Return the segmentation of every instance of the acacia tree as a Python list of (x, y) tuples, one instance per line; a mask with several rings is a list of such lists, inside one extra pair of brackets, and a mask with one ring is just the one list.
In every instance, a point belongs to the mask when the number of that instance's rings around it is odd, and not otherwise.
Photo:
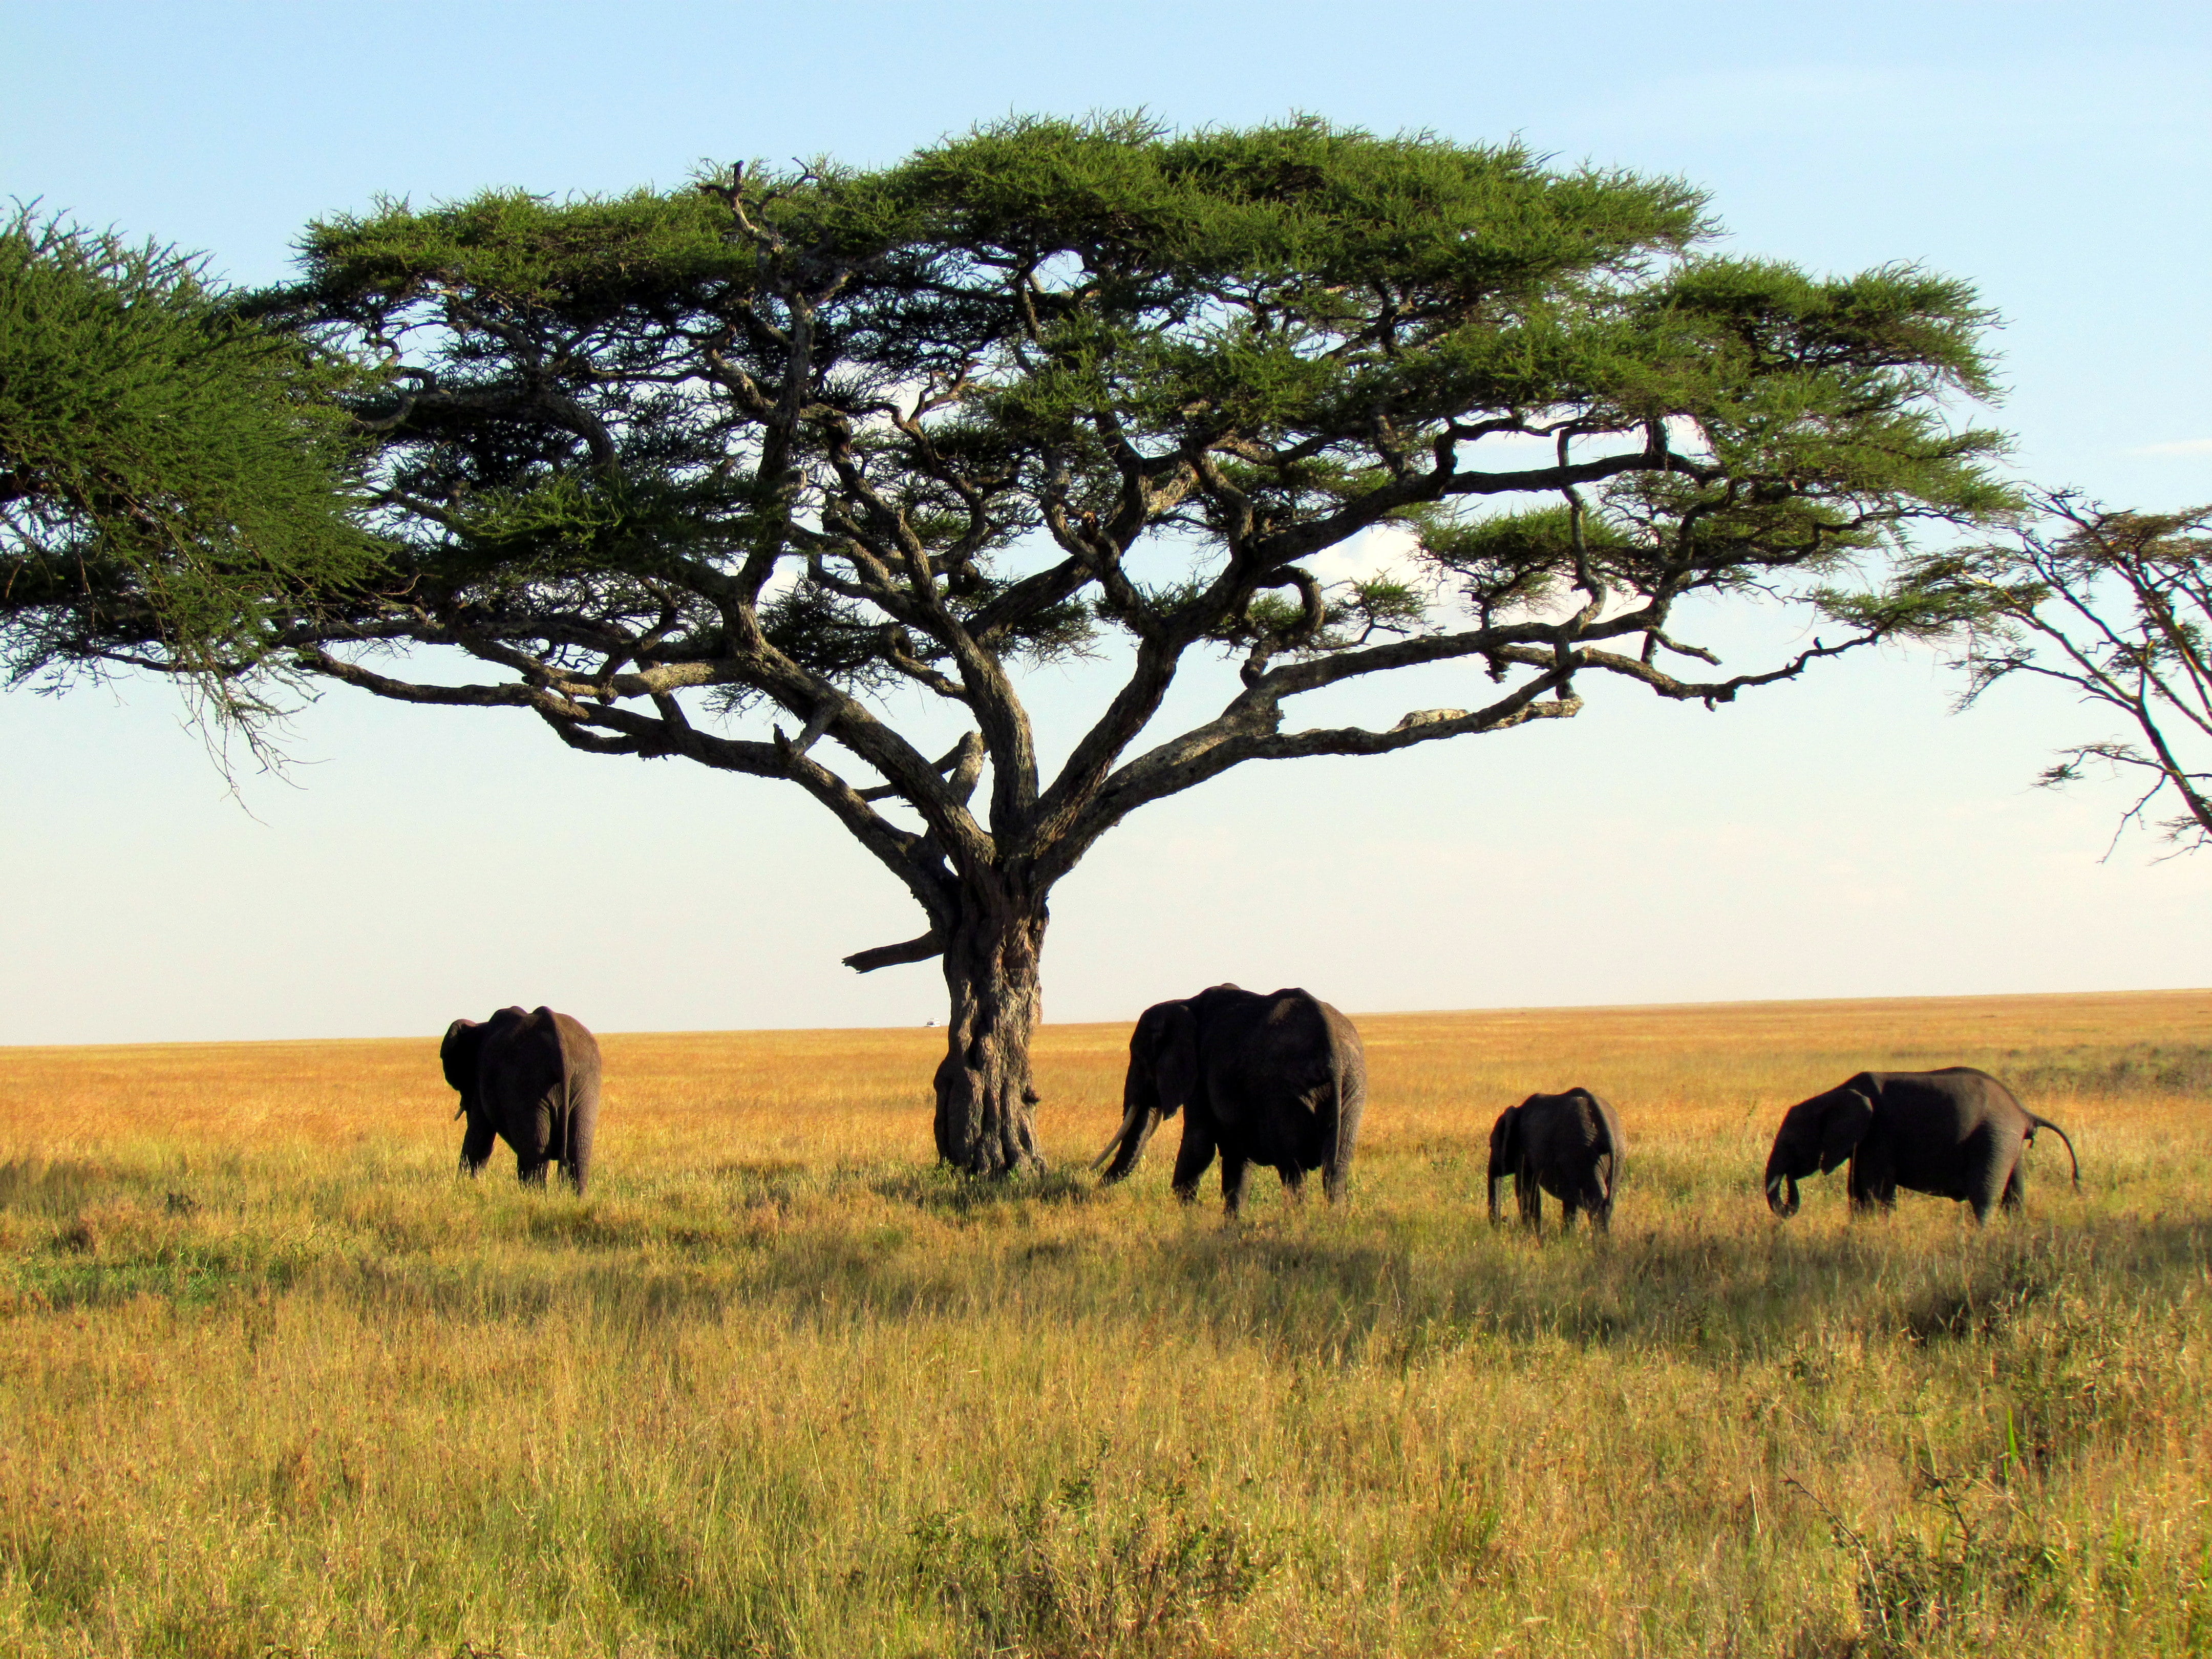
[(92, 636), (159, 641), (165, 666), (192, 675), (219, 714), (252, 714), (239, 673), (307, 597), (361, 576), (371, 564), (371, 544), (352, 517), (357, 437), (332, 397), (353, 372), (347, 360), (242, 318), (191, 255), (79, 228), (21, 207), (0, 222), (0, 645), (16, 678), (99, 660), (81, 647)]
[[(1985, 514), (2005, 499), (1981, 470), (1995, 438), (1947, 421), (1942, 398), (1985, 391), (1979, 312), (1965, 286), (1901, 267), (1826, 281), (1778, 264), (1702, 257), (1703, 198), (1680, 181), (1548, 167), (1523, 151), (1334, 130), (1318, 121), (1177, 137), (1140, 121), (1018, 121), (944, 143), (884, 171), (734, 169), (684, 191), (558, 203), (514, 193), (314, 225), (298, 283), (266, 297), (264, 313), (379, 364), (384, 390), (357, 410), (380, 446), (386, 576), (296, 612), (270, 638), (295, 672), (401, 702), (531, 709), (568, 745), (595, 755), (680, 758), (802, 788), (908, 888), (927, 924), (920, 936), (845, 958), (859, 972), (941, 957), (951, 999), (947, 1054), (936, 1072), (936, 1145), (945, 1161), (977, 1174), (1038, 1168), (1029, 1054), (1050, 892), (1101, 836), (1131, 812), (1251, 761), (1386, 753), (1577, 714), (1579, 678), (1614, 676), (1664, 697), (1716, 703), (1914, 623), (1909, 604), (1839, 603), (1845, 636), (1738, 674), (1668, 632), (1685, 600), (1743, 591), (1802, 593), (1918, 517)], [(1291, 700), (1406, 667), (1457, 662), (1467, 667), (1468, 707), (1414, 710), (1386, 728), (1290, 723)], [(1116, 684), (1062, 764), (1047, 771), (1017, 681), (1026, 668), (1083, 653), (1112, 658)], [(1147, 730), (1194, 652), (1236, 656), (1242, 685), (1212, 720), (1167, 736)], [(1400, 536), (1420, 578), (1323, 585), (1312, 559), (1371, 532)], [(893, 688), (918, 688), (966, 732), (945, 754), (893, 726)], [(490, 672), (461, 683), (426, 671), (422, 647), (450, 647)], [(88, 629), (76, 648), (159, 665), (131, 640)]]
[(2179, 851), (2212, 846), (2212, 507), (2160, 514), (2105, 510), (2065, 491), (2040, 496), (2038, 514), (2021, 523), (2008, 540), (1939, 552), (1913, 560), (1905, 580), (1929, 615), (1949, 610), (1960, 624), (1959, 662), (1968, 676), (1962, 709), (2001, 683), (2021, 676), (2064, 684), (2133, 726), (2140, 739), (2106, 738), (2067, 747), (2038, 780), (2045, 787), (2074, 783), (2093, 765), (2140, 781), (2144, 791), (2122, 818), (2114, 839), (2165, 797), (2182, 810), (2155, 826)]

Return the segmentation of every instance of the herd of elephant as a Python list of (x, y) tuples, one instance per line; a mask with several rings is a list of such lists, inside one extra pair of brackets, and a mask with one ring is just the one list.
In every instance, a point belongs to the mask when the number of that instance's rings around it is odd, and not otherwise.
[[(1293, 1195), (1316, 1169), (1332, 1201), (1344, 1194), (1365, 1097), (1364, 1048), (1350, 1019), (1301, 988), (1261, 995), (1226, 984), (1146, 1009), (1131, 1036), (1122, 1123), (1091, 1166), (1111, 1183), (1132, 1173), (1159, 1123), (1182, 1111), (1184, 1128), (1171, 1179), (1175, 1194), (1188, 1202), (1218, 1156), (1226, 1212), (1235, 1216), (1252, 1165), (1273, 1169)], [(1972, 1067), (1862, 1073), (1791, 1107), (1782, 1119), (1765, 1172), (1765, 1199), (1778, 1217), (1796, 1212), (1799, 1181), (1849, 1163), (1847, 1188), (1852, 1208), (1893, 1207), (1900, 1189), (1963, 1201), (1984, 1222), (1993, 1206), (2017, 1211), (2024, 1197), (2023, 1152), (2040, 1127), (2064, 1141), (2079, 1188), (2078, 1157), (2063, 1129), (2025, 1109), (2000, 1081)], [(488, 1021), (455, 1020), (445, 1035), (441, 1058), (467, 1122), (460, 1166), (474, 1176), (503, 1138), (515, 1152), (521, 1181), (542, 1183), (550, 1164), (580, 1194), (589, 1178), (602, 1072), (596, 1040), (577, 1020), (544, 1007), (501, 1009)], [(1504, 1182), (1513, 1180), (1522, 1220), (1540, 1229), (1543, 1194), (1559, 1200), (1566, 1226), (1585, 1212), (1597, 1228), (1607, 1228), (1626, 1154), (1614, 1109), (1588, 1088), (1534, 1095), (1500, 1114), (1491, 1133), (1487, 1187), (1490, 1219), (1499, 1220)]]

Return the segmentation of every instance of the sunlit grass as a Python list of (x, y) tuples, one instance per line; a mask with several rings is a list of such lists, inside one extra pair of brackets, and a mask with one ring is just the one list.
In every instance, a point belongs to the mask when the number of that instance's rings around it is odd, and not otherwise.
[[(1372, 1097), (1349, 1209), (1294, 1206), (1259, 1180), (1239, 1227), (1164, 1193), (1176, 1125), (1130, 1184), (1103, 1192), (1078, 1171), (1116, 1122), (1126, 1028), (1048, 1028), (1039, 1045), (1048, 1177), (980, 1187), (930, 1168), (926, 1085), (943, 1038), (933, 1030), (604, 1036), (608, 1086), (592, 1197), (520, 1190), (503, 1147), (480, 1182), (456, 1178), (453, 1099), (424, 1041), (0, 1051), (0, 1652), (95, 1655), (562, 1655), (2181, 1653), (2212, 1650), (2212, 1485), (2207, 1479), (2212, 994), (2162, 994), (1364, 1017)], [(1781, 1109), (1862, 1067), (1982, 1064), (2073, 1133), (2085, 1167), (2077, 1196), (2058, 1146), (2037, 1143), (2027, 1218), (1977, 1230), (1958, 1206), (1906, 1196), (1895, 1216), (1850, 1223), (1833, 1176), (1786, 1227), (1766, 1214), (1756, 1179)], [(1580, 1083), (1618, 1104), (1632, 1150), (1612, 1237), (1529, 1238), (1486, 1224), (1481, 1188), (1490, 1121), (1523, 1093)]]

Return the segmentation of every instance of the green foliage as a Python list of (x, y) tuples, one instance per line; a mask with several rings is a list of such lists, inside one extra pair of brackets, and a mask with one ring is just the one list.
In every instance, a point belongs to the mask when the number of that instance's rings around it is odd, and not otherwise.
[(731, 247), (713, 204), (691, 192), (667, 198), (642, 190), (618, 198), (559, 204), (520, 191), (492, 190), (465, 202), (416, 212), (404, 202), (380, 198), (369, 216), (342, 216), (311, 226), (301, 246), (307, 281), (290, 297), (292, 304), (319, 300), (340, 314), (379, 315), (384, 307), (422, 297), (440, 284), (459, 289), (475, 301), (475, 313), (488, 323), (505, 314), (544, 313), (574, 324), (599, 324), (622, 314), (647, 283), (662, 293), (704, 295), (715, 283), (746, 279), (755, 265), (749, 251)]
[(269, 629), (304, 595), (345, 587), (371, 567), (372, 548), (354, 521), (349, 489), (356, 446), (334, 395), (350, 378), (343, 362), (238, 317), (192, 258), (39, 219), (26, 207), (0, 227), (0, 633), (20, 674), (70, 654), (72, 633), (90, 624), (132, 642), (159, 643), (219, 686), (219, 667), (260, 650)]
[[(673, 580), (688, 626), (664, 637), (729, 644), (708, 619), (718, 580), (797, 558), (807, 598), (778, 602), (775, 646), (827, 684), (879, 691), (906, 660), (937, 669), (960, 656), (946, 629), (987, 623), (988, 649), (1030, 660), (1080, 652), (1097, 622), (1141, 631), (1171, 616), (1194, 636), (1326, 653), (1446, 622), (1433, 608), (1455, 579), (1477, 607), (1537, 605), (1576, 575), (1559, 536), (1487, 530), (1494, 495), (1557, 490), (1540, 476), (1469, 491), (1465, 470), (1490, 434), (1563, 437), (1561, 465), (1623, 441), (1653, 451), (1589, 503), (1585, 535), (1625, 589), (1650, 602), (1864, 550), (1911, 516), (1988, 514), (2007, 500), (1982, 470), (1998, 441), (1950, 422), (1942, 400), (1989, 392), (1978, 339), (1990, 318), (1963, 284), (1899, 265), (1838, 280), (1694, 252), (1711, 231), (1702, 196), (1680, 180), (1550, 166), (1525, 150), (1340, 129), (1319, 120), (1178, 134), (1135, 116), (1081, 122), (1021, 118), (947, 141), (884, 170), (740, 171), (684, 191), (559, 201), (506, 191), (422, 210), (397, 201), (310, 228), (301, 283), (256, 301), (259, 312), (369, 354), (383, 385), (360, 409), (382, 435), (390, 520), (415, 575), (464, 605), (496, 591), (521, 640), (525, 613), (568, 609), (586, 573), (597, 615), (628, 632), (662, 609), (644, 583)], [(1291, 557), (1393, 519), (1408, 524), (1445, 588), (1364, 587), (1331, 597), (1328, 627), (1293, 629), (1285, 601), (1208, 578), (1143, 603), (1097, 569), (1098, 602), (1028, 589), (1041, 532), (1111, 534), (1109, 561), (1149, 533), (1189, 537), (1218, 551), (1279, 541)], [(760, 674), (723, 702), (789, 701)], [(908, 626), (908, 647), (860, 641), (887, 621)]]

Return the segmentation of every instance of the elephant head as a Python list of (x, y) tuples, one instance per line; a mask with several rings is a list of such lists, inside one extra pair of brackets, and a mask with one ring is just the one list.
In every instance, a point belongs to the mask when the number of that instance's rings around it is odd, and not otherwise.
[(1799, 1209), (1798, 1181), (1817, 1173), (1828, 1173), (1851, 1158), (1874, 1121), (1874, 1079), (1863, 1073), (1843, 1085), (1798, 1103), (1786, 1113), (1776, 1136), (1765, 1170), (1765, 1193), (1771, 1209), (1785, 1219)]
[(1095, 1169), (1113, 1160), (1102, 1178), (1109, 1183), (1133, 1171), (1158, 1123), (1183, 1108), (1196, 1090), (1199, 1073), (1199, 1024), (1189, 1002), (1170, 1000), (1146, 1010), (1132, 1035), (1124, 1089), (1125, 1114), (1122, 1123), (1090, 1167)]
[(444, 1073), (450, 1085), (463, 1097), (455, 1115), (459, 1119), (468, 1109), (478, 1092), (483, 1046), (489, 1028), (483, 1024), (461, 1018), (451, 1023), (441, 1044), (441, 1055)]
[(1503, 1183), (1506, 1176), (1517, 1175), (1522, 1158), (1521, 1106), (1507, 1108), (1496, 1121), (1491, 1134), (1487, 1184), (1488, 1216), (1493, 1224), (1501, 1219), (1501, 1200)]

